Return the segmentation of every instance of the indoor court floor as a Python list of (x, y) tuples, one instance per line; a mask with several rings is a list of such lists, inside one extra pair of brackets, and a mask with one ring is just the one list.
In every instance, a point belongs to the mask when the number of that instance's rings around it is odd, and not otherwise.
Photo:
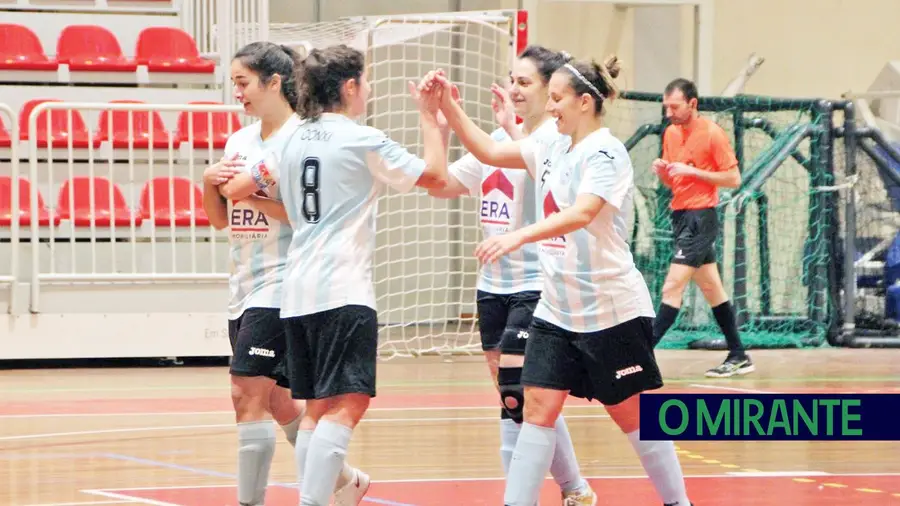
[[(0, 378), (0, 504), (20, 506), (63, 506), (131, 504), (195, 506), (234, 506), (235, 500), (236, 441), (226, 367), (184, 367), (2, 370)], [(379, 394), (351, 442), (349, 461), (371, 474), (374, 482), (363, 505), (410, 506), (501, 506), (504, 487), (500, 462), (497, 400), (481, 355), (448, 360), (438, 357), (388, 360), (379, 364)], [(900, 442), (678, 442), (690, 496), (696, 506), (789, 505), (900, 505)], [(752, 351), (759, 372), (739, 379), (711, 380), (702, 373), (725, 357), (723, 352), (657, 351), (669, 391), (701, 392), (900, 393), (900, 351), (890, 350), (813, 349)], [(570, 400), (565, 411), (583, 472), (600, 496), (599, 506), (660, 505), (629, 444), (599, 406)], [(280, 432), (267, 505), (297, 505), (292, 451)], [(559, 489), (548, 479), (543, 490), (541, 506), (560, 505)]]

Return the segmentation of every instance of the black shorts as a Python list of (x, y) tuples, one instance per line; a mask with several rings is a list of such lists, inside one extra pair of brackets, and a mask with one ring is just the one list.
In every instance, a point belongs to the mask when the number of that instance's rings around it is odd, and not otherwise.
[(714, 207), (705, 209), (685, 210), (677, 210), (672, 212), (672, 221), (674, 236), (674, 252), (671, 263), (686, 265), (697, 268), (707, 264), (717, 263), (715, 244), (719, 231), (718, 213)]
[(479, 317), (479, 325), (483, 351), (500, 349), (502, 354), (524, 355), (528, 336), (528, 330), (531, 324), (533, 314), (541, 295), (541, 291), (526, 291), (510, 294), (495, 294), (477, 290), (477, 306)]
[(528, 341), (522, 378), (522, 385), (570, 391), (571, 395), (591, 400), (596, 399), (605, 405), (616, 405), (638, 393), (661, 388), (663, 383), (653, 350), (652, 317), (639, 317), (610, 328), (590, 333), (576, 333), (563, 329), (538, 318), (534, 318)]
[(278, 309), (264, 308), (249, 308), (239, 318), (229, 321), (229, 336), (233, 356), (229, 374), (236, 376), (255, 377), (262, 376), (274, 379), (279, 386), (286, 388), (290, 386), (285, 362), (286, 346), (285, 330)]
[(378, 341), (377, 312), (373, 309), (365, 306), (349, 305), (312, 314), (283, 319), (287, 335), (287, 353), (291, 382), (292, 397), (296, 399), (322, 399), (345, 394), (358, 393), (376, 397), (376, 368)]

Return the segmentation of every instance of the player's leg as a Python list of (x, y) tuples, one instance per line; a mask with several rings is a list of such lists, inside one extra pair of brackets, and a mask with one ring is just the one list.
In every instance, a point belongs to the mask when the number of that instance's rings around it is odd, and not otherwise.
[[(313, 349), (312, 358), (317, 376), (302, 382), (309, 391), (293, 393), (308, 398), (307, 409), (301, 422), (301, 430), (311, 431), (305, 458), (303, 484), (301, 488), (301, 506), (327, 506), (345, 463), (345, 459), (352, 433), (368, 408), (371, 397), (375, 397), (375, 377), (378, 339), (377, 314), (372, 308), (361, 306), (345, 306), (308, 316), (304, 334), (308, 349)], [(368, 489), (368, 479), (357, 475), (345, 493), (340, 489), (335, 496), (335, 505), (359, 504)]]
[(734, 308), (727, 295), (716, 264), (715, 262), (702, 265), (695, 273), (693, 279), (711, 306), (713, 315), (725, 338), (729, 352), (724, 362), (720, 365), (707, 371), (705, 376), (722, 378), (731, 376), (748, 374), (754, 371), (755, 367), (744, 348), (739, 335)]
[(660, 498), (666, 506), (690, 506), (682, 470), (672, 441), (640, 441), (639, 396), (641, 392), (661, 388), (663, 384), (660, 372), (653, 353), (653, 327), (651, 318), (640, 317), (599, 332), (579, 335), (575, 345), (582, 353), (588, 372), (591, 394), (603, 404), (613, 420), (627, 436)]
[[(532, 316), (540, 298), (540, 291), (527, 291), (510, 295), (507, 300), (508, 314), (506, 325), (502, 336), (499, 381), (502, 402), (507, 413), (515, 424), (517, 436), (523, 421), (523, 388), (521, 382), (522, 370)], [(550, 468), (550, 473), (561, 490), (564, 500), (570, 500), (572, 505), (593, 504), (596, 499), (592, 490), (586, 481), (582, 477), (570, 434), (564, 417), (561, 413), (555, 423), (557, 442)], [(509, 453), (510, 459), (516, 442), (517, 437), (510, 444)]]
[(260, 505), (264, 503), (267, 483), (276, 442), (275, 428), (268, 416), (272, 391), (276, 388), (273, 376), (276, 367), (284, 355), (284, 336), (277, 310), (251, 308), (245, 311), (239, 319), (231, 321), (229, 325), (233, 352), (232, 364), (230, 369), (232, 401), (235, 410), (239, 441), (238, 460), (238, 500), (241, 505)]
[(290, 385), (285, 366), (286, 361), (282, 360), (275, 373), (276, 386), (271, 391), (269, 401), (269, 410), (274, 420), (278, 423), (292, 447), (295, 447), (302, 413), (305, 405), (305, 401), (292, 399)]
[[(507, 300), (508, 296), (478, 290), (476, 299), (479, 318), (479, 327), (482, 345), (486, 361), (495, 386), (500, 393), (499, 378), (499, 371), (501, 355), (501, 343), (505, 329), (508, 316)], [(509, 464), (516, 442), (520, 428), (520, 423), (516, 423), (510, 416), (509, 411), (502, 407), (502, 395), (501, 397), (500, 422), (500, 436), (501, 442), (500, 453), (504, 474), (508, 473)]]
[(570, 333), (539, 319), (534, 319), (529, 329), (521, 382), (524, 387), (524, 408), (522, 428), (518, 438), (506, 483), (504, 502), (505, 506), (532, 506), (537, 503), (544, 477), (550, 469), (557, 446), (557, 435), (556, 424), (563, 407), (573, 377), (578, 375), (580, 368), (569, 341)]
[(693, 276), (696, 269), (700, 264), (695, 249), (696, 234), (692, 224), (691, 211), (673, 211), (672, 220), (674, 235), (674, 254), (662, 290), (662, 299), (653, 326), (654, 346), (660, 342), (666, 333), (676, 320), (681, 307), (684, 291)]

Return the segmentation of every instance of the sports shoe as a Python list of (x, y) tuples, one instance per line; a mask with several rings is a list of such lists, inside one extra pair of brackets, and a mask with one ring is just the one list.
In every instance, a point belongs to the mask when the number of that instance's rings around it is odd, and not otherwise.
[(755, 368), (749, 356), (745, 355), (742, 357), (729, 357), (720, 365), (707, 371), (705, 376), (712, 378), (725, 378), (737, 375), (744, 375), (754, 372)]
[(357, 506), (366, 494), (370, 485), (370, 477), (362, 471), (355, 469), (354, 471), (355, 477), (343, 487), (334, 493), (334, 497), (333, 506)]
[(563, 506), (596, 506), (598, 498), (590, 486), (586, 484), (585, 488), (568, 493), (570, 494), (563, 493)]

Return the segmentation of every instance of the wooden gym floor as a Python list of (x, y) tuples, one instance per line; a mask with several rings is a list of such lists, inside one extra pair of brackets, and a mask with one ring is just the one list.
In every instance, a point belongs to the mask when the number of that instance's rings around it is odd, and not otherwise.
[[(236, 443), (226, 367), (41, 369), (0, 371), (0, 505), (64, 506), (130, 504), (201, 506), (235, 506)], [(379, 394), (351, 444), (349, 462), (368, 471), (374, 481), (364, 505), (411, 506), (502, 505), (503, 480), (498, 451), (498, 404), (480, 355), (446, 361), (436, 357), (391, 360), (379, 364)], [(785, 505), (900, 505), (900, 443), (733, 443), (689, 442), (678, 445), (691, 497), (696, 506)], [(758, 372), (740, 379), (707, 380), (701, 374), (724, 357), (722, 352), (658, 351), (669, 390), (707, 392), (871, 392), (900, 393), (900, 350), (821, 349), (754, 351)], [(582, 469), (600, 496), (600, 506), (660, 505), (627, 441), (599, 406), (570, 401), (565, 411)], [(294, 468), (291, 447), (279, 436), (267, 505), (296, 505)], [(558, 488), (547, 480), (541, 506), (560, 505)]]

